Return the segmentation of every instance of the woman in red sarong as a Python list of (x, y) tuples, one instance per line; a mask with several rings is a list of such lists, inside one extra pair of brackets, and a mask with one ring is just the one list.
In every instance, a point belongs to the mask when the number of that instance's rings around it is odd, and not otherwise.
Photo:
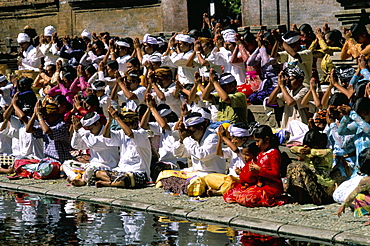
[(257, 164), (252, 160), (244, 166), (240, 175), (240, 183), (234, 188), (225, 193), (223, 197), (227, 203), (231, 203), (235, 202), (248, 207), (274, 206), (284, 204), (284, 201), (275, 199), (283, 193), (283, 185), (280, 176), (281, 156), (279, 150), (277, 149), (278, 145), (278, 141), (276, 137), (269, 126), (261, 125), (255, 130), (253, 135), (257, 145), (262, 150), (257, 157)]

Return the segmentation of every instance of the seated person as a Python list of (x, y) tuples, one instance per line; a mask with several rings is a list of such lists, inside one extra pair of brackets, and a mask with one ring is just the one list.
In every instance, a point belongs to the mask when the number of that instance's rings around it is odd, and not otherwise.
[(119, 159), (118, 152), (118, 148), (115, 146), (109, 146), (110, 140), (103, 136), (103, 126), (106, 122), (104, 116), (101, 116), (95, 112), (89, 112), (80, 120), (74, 116), (72, 120), (74, 129), (71, 144), (72, 148), (80, 150), (90, 149), (90, 159), (89, 163), (80, 163), (72, 161), (67, 161), (63, 163), (62, 168), (72, 185), (77, 186), (82, 186), (88, 184), (91, 179), (94, 175), (95, 171), (100, 170), (110, 170), (116, 167)]
[[(217, 75), (213, 69), (211, 69), (210, 74), (210, 82), (207, 86), (202, 96), (204, 100), (211, 102), (213, 104), (218, 106), (218, 121), (224, 121), (228, 120), (231, 124), (239, 122), (247, 123), (247, 106), (246, 97), (243, 93), (236, 91), (237, 83), (233, 75), (224, 73), (219, 80)], [(210, 94), (215, 89), (217, 94)]]
[[(104, 129), (104, 137), (110, 141), (109, 146), (116, 146), (120, 147), (120, 158), (117, 169), (115, 167), (112, 171), (108, 170), (96, 172), (96, 178), (99, 180), (95, 183), (97, 187), (108, 186), (112, 186), (128, 188), (132, 188), (143, 187), (150, 179), (151, 149), (149, 138), (147, 132), (143, 129), (139, 127), (139, 117), (137, 113), (127, 111), (120, 114), (112, 107), (109, 108), (110, 117)], [(111, 130), (111, 123), (114, 118), (120, 126), (122, 130)]]
[(290, 121), (297, 120), (303, 122), (304, 124), (308, 124), (308, 119), (311, 118), (311, 114), (308, 112), (308, 108), (304, 107), (301, 103), (303, 97), (307, 94), (309, 90), (303, 86), (304, 73), (302, 69), (296, 68), (287, 68), (279, 73), (278, 80), (278, 85), (270, 95), (268, 99), (268, 103), (272, 105), (278, 103), (280, 107), (284, 106), (283, 118), (281, 124), (281, 128), (285, 129), (288, 128), (288, 124)]

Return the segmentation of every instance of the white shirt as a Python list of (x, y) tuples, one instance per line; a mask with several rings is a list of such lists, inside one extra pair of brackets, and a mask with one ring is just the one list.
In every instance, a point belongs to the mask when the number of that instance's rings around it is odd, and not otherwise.
[[(231, 175), (237, 177), (239, 176), (235, 171), (236, 168), (243, 168), (245, 164), (242, 158), (241, 159), (241, 155), (236, 153), (229, 148), (224, 148), (222, 149), (223, 153), (223, 158), (228, 159), (229, 159), (229, 175)], [(239, 152), (241, 149), (242, 148), (239, 148)]]
[(0, 154), (5, 154), (9, 155), (12, 154), (12, 138), (7, 135), (0, 132)]
[(13, 88), (13, 84), (11, 83), (9, 83), (3, 87), (0, 87), (0, 89), (2, 92), (2, 94), (0, 94), (0, 107), (5, 107), (3, 106), (7, 105), (9, 106), (11, 103), (11, 99), (12, 99), (10, 95), (11, 89)]
[(37, 72), (39, 71), (39, 67), (41, 64), (41, 60), (36, 55), (36, 48), (32, 45), (30, 45), (27, 50), (22, 52), (23, 56), (22, 61), (22, 65), (17, 68), (20, 70), (33, 70)]
[(120, 91), (117, 93), (118, 97), (118, 103), (120, 107), (124, 101), (126, 104), (125, 108), (130, 110), (135, 111), (138, 105), (144, 103), (146, 89), (144, 86), (140, 85), (133, 91), (132, 91), (137, 97), (137, 99), (132, 100), (128, 100), (123, 91)]
[(177, 161), (179, 161), (186, 162), (186, 158), (178, 158), (173, 155), (173, 148), (174, 144), (179, 138), (177, 131), (174, 131), (174, 127), (176, 123), (166, 123), (170, 126), (171, 130), (165, 130), (161, 128), (157, 122), (148, 122), (149, 126), (151, 131), (153, 131), (154, 135), (159, 135), (160, 137), (160, 143), (158, 152), (159, 156), (160, 154), (159, 161), (177, 163)]
[(199, 70), (199, 67), (187, 67), (186, 65), (187, 61), (194, 51), (192, 50), (187, 51), (189, 52), (177, 54), (175, 51), (170, 57), (170, 58), (173, 64), (177, 66), (178, 70), (178, 81), (182, 84), (193, 84), (194, 82), (194, 73)]
[(72, 137), (71, 144), (72, 148), (81, 150), (90, 149), (90, 162), (93, 163), (102, 164), (114, 169), (117, 165), (119, 157), (118, 154), (118, 148), (111, 145), (111, 139), (103, 137), (102, 133), (103, 131), (103, 126), (100, 132), (97, 136), (92, 134), (89, 130), (85, 130), (84, 128), (80, 128), (77, 133), (75, 130)]
[(26, 133), (26, 126), (22, 124), (20, 120), (15, 116), (10, 116), (10, 123), (1, 133), (8, 136), (12, 139), (12, 155), (18, 158), (25, 158), (23, 157), (40, 159), (44, 158), (44, 146), (43, 139), (34, 138), (32, 133)]
[(151, 147), (148, 135), (145, 129), (139, 128), (136, 130), (132, 130), (134, 136), (135, 137), (131, 138), (126, 135), (123, 130), (114, 131), (113, 129), (111, 132), (111, 145), (120, 147), (120, 160), (117, 168), (113, 169), (116, 171), (123, 172), (145, 172), (150, 179), (150, 169), (152, 153), (151, 152)]
[(118, 57), (117, 56), (116, 60), (119, 65), (119, 68), (118, 69), (121, 75), (123, 76), (125, 71), (129, 70), (127, 68), (126, 62), (132, 57), (129, 55), (124, 55), (126, 56)]
[(181, 144), (179, 140), (174, 143), (174, 155), (181, 158), (190, 157), (192, 161), (192, 167), (187, 170), (192, 171), (198, 171), (208, 173), (218, 173), (225, 174), (226, 168), (226, 164), (225, 160), (216, 155), (216, 148), (218, 140), (217, 134), (213, 133), (207, 129), (203, 137), (199, 143), (191, 137), (188, 137), (183, 140), (183, 144)]
[(92, 51), (90, 51), (86, 53), (81, 57), (80, 64), (84, 66), (91, 64), (94, 64), (92, 63), (99, 65), (100, 62), (104, 59), (105, 55), (105, 54), (99, 56), (95, 55)]
[(181, 108), (180, 110), (181, 104), (182, 104), (180, 99), (175, 97), (173, 95), (176, 89), (176, 87), (175, 83), (173, 83), (167, 88), (163, 88), (159, 86), (157, 87), (164, 93), (166, 100), (167, 101), (161, 101), (155, 92), (154, 92), (151, 94), (155, 100), (157, 104), (165, 104), (169, 105), (173, 112), (174, 111), (179, 117), (181, 114)]
[(38, 58), (46, 57), (43, 59), (45, 60), (44, 67), (45, 69), (48, 65), (52, 64), (56, 64), (57, 60), (59, 57), (56, 43), (51, 44), (51, 43), (47, 44), (41, 44), (41, 46), (37, 47), (36, 48), (36, 53)]

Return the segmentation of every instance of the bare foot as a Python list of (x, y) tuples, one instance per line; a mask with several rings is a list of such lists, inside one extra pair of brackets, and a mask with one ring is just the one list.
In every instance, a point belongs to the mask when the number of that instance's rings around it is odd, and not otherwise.
[(370, 220), (366, 222), (362, 225), (366, 226), (370, 225)]
[(86, 181), (82, 179), (75, 179), (71, 181), (71, 184), (74, 186), (82, 186), (86, 185)]
[(96, 180), (95, 185), (97, 188), (103, 187), (107, 187), (111, 186), (111, 183), (108, 181), (103, 181), (99, 180), (101, 181), (97, 181)]
[(208, 189), (207, 192), (207, 194), (209, 197), (214, 196), (221, 196), (222, 195), (218, 190), (212, 189)]
[(111, 186), (116, 187), (125, 187), (125, 185), (124, 181), (116, 181), (118, 182), (113, 182), (111, 185)]

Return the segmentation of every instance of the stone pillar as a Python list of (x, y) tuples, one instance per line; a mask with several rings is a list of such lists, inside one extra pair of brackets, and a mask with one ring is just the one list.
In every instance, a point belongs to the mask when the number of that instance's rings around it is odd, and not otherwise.
[(177, 31), (188, 30), (188, 14), (187, 1), (185, 0), (162, 0), (161, 2), (162, 14), (163, 32), (168, 32)]
[(64, 0), (59, 2), (59, 7), (58, 18), (59, 22), (58, 23), (58, 27), (57, 32), (58, 30), (58, 35), (61, 36), (75, 34), (73, 31), (74, 22), (72, 21), (75, 19), (73, 14), (72, 9), (68, 3)]

